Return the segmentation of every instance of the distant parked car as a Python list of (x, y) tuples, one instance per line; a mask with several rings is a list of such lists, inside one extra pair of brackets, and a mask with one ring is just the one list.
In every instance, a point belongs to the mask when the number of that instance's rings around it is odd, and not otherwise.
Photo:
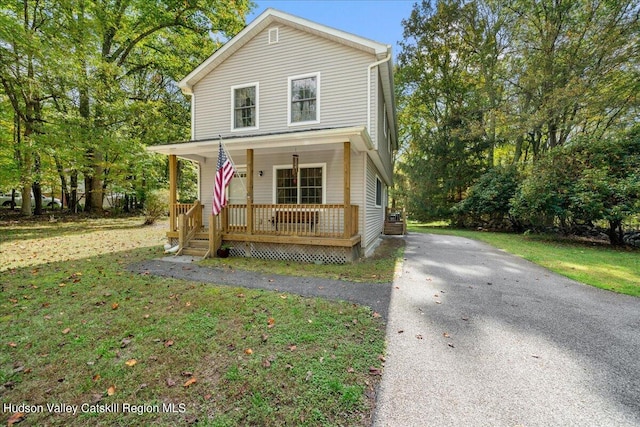
[[(49, 196), (42, 195), (42, 206), (50, 208), (61, 208), (62, 206), (60, 199), (48, 197)], [(8, 193), (0, 193), (0, 205), (4, 207), (11, 207), (11, 192)], [(14, 199), (16, 206), (20, 206), (22, 202), (22, 197), (20, 193), (16, 193)], [(35, 200), (32, 193), (31, 195), (31, 201), (32, 207), (35, 207)]]

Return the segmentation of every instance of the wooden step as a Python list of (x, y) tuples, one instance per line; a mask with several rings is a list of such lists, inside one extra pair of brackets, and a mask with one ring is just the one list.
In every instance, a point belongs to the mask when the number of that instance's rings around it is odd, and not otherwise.
[(195, 248), (189, 247), (187, 247), (182, 250), (182, 255), (187, 255), (203, 257), (206, 255), (207, 251), (206, 249)]
[(209, 244), (209, 240), (193, 239), (189, 241), (187, 246), (191, 248), (196, 248), (200, 249), (203, 248), (208, 249)]

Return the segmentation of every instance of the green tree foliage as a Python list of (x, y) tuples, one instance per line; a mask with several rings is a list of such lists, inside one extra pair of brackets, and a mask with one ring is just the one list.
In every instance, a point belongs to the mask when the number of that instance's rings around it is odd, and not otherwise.
[(469, 190), (466, 198), (456, 206), (455, 211), (457, 224), (465, 226), (479, 226), (502, 229), (516, 226), (516, 219), (510, 216), (511, 200), (517, 193), (520, 183), (520, 174), (514, 165), (494, 167), (480, 177), (477, 181)]
[(408, 177), (410, 198), (408, 209), (413, 216), (420, 219), (441, 218), (449, 215), (451, 207), (462, 198), (468, 187), (480, 176), (487, 166), (487, 154), (492, 148), (492, 139), (487, 137), (485, 126), (485, 99), (479, 84), (484, 79), (483, 71), (469, 64), (477, 62), (478, 54), (475, 48), (483, 43), (474, 25), (477, 21), (477, 10), (474, 3), (464, 5), (457, 1), (439, 1), (434, 9), (425, 1), (415, 8), (410, 18), (405, 21), (405, 38), (399, 58), (398, 78), (400, 112), (399, 117), (400, 124), (409, 141), (401, 158), (403, 173)]
[[(526, 200), (532, 207), (516, 206), (511, 212), (526, 215), (512, 220), (550, 225), (557, 223), (563, 228), (576, 220), (594, 222), (606, 218), (594, 207), (599, 204), (589, 193), (600, 185), (613, 189), (619, 184), (626, 188), (630, 186), (610, 168), (588, 169), (594, 175), (582, 177), (583, 190), (569, 196), (557, 187), (567, 188), (577, 176), (571, 173), (578, 159), (561, 157), (576, 154), (558, 148), (581, 145), (586, 153), (607, 152), (602, 145), (617, 143), (640, 118), (640, 1), (560, 0), (440, 0), (416, 4), (410, 17), (403, 22), (405, 30), (397, 73), (400, 130), (407, 142), (401, 150), (398, 167), (404, 177), (397, 192), (406, 196), (408, 210), (415, 219), (450, 219), (454, 213), (463, 213), (477, 220), (490, 218), (493, 207), (490, 194), (503, 170), (491, 170), (498, 165), (514, 164), (522, 178), (532, 175), (513, 200)], [(640, 213), (626, 208), (619, 208), (633, 216)], [(504, 206), (495, 212), (504, 212)]]
[(608, 233), (611, 243), (615, 245), (623, 245), (622, 222), (640, 211), (640, 127), (635, 129), (617, 138), (606, 138), (595, 140), (588, 138), (576, 138), (564, 146), (553, 148), (539, 163), (539, 167), (522, 183), (522, 188), (513, 201), (512, 214), (533, 226), (542, 226), (549, 223), (558, 224), (566, 231), (578, 225), (590, 224), (596, 221), (606, 221), (608, 225)]
[[(212, 53), (220, 44), (219, 39), (232, 36), (243, 28), (245, 17), (252, 5), (251, 0), (166, 0), (151, 2), (144, 0), (77, 0), (39, 1), (21, 0), (0, 5), (0, 77), (4, 98), (12, 108), (15, 118), (11, 131), (13, 154), (19, 173), (19, 186), (23, 191), (38, 190), (40, 181), (53, 188), (61, 188), (65, 198), (75, 207), (82, 179), (86, 194), (82, 196), (87, 210), (101, 210), (104, 195), (115, 190), (145, 192), (161, 179), (164, 171), (152, 172), (145, 168), (155, 163), (143, 149), (148, 144), (189, 139), (189, 104), (174, 83)], [(14, 178), (2, 174), (0, 188), (16, 185)], [(23, 206), (24, 214), (30, 214), (31, 208)]]

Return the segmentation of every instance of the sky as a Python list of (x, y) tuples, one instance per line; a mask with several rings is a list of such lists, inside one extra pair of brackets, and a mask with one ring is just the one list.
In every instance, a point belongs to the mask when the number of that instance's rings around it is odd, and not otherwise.
[(394, 55), (396, 57), (400, 49), (397, 43), (402, 39), (403, 28), (401, 20), (409, 17), (414, 4), (418, 0), (254, 0), (256, 6), (247, 18), (247, 23), (251, 22), (267, 8), (273, 8), (285, 12), (325, 25), (392, 46)]

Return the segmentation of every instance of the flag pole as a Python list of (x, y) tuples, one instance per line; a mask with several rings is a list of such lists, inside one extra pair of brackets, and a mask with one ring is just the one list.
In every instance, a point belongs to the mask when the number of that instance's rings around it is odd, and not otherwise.
[[(232, 158), (225, 145), (223, 142), (223, 139), (220, 133), (219, 135), (219, 142), (223, 149), (225, 153), (225, 154), (231, 163), (236, 174), (237, 172), (238, 174), (238, 170), (236, 167), (235, 163)], [(242, 186), (245, 191), (245, 194), (247, 191), (246, 187), (243, 181), (241, 179), (240, 182)]]

